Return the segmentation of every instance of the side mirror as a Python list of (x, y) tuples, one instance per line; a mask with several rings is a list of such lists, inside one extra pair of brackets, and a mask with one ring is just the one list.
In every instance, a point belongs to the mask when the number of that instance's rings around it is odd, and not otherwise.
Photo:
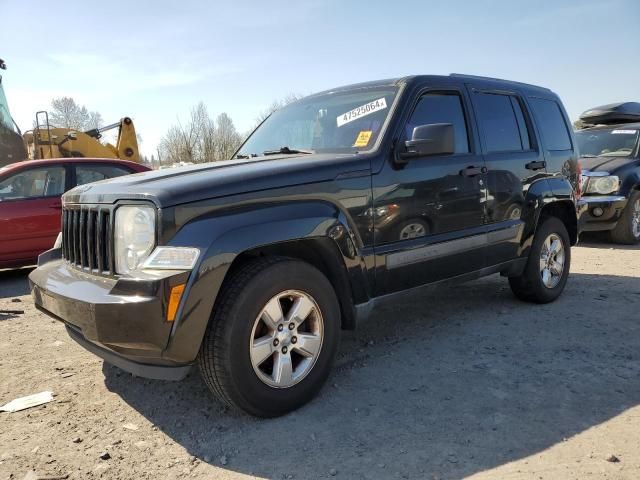
[(439, 123), (437, 124), (429, 124), (418, 126), (413, 129), (411, 140), (405, 141), (406, 152), (402, 152), (398, 155), (403, 164), (411, 158), (438, 155), (447, 155), (455, 153), (455, 137), (453, 125), (449, 123)]

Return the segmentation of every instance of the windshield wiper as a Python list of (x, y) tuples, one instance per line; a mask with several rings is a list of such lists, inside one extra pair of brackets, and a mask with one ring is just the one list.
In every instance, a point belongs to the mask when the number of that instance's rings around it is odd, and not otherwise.
[(311, 154), (316, 153), (312, 150), (292, 149), (287, 146), (284, 146), (279, 149), (275, 150), (268, 150), (263, 152), (263, 155), (268, 156), (266, 155), (287, 154)]

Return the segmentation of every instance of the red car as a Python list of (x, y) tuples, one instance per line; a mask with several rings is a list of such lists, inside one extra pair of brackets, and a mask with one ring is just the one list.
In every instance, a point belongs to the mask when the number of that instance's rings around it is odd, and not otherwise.
[(34, 264), (39, 254), (53, 247), (61, 225), (61, 195), (68, 190), (79, 185), (109, 178), (151, 170), (146, 166), (125, 160), (78, 158), (55, 159), (26, 161), (10, 164), (0, 169), (0, 268), (12, 268)]

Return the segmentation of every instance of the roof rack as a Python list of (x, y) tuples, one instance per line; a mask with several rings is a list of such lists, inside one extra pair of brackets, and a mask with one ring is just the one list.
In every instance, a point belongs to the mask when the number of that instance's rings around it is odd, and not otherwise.
[(480, 80), (497, 81), (510, 83), (524, 86), (537, 89), (544, 90), (544, 91), (551, 92), (549, 88), (539, 86), (522, 82), (515, 81), (503, 79), (492, 77), (473, 75), (464, 74), (456, 73), (450, 73), (449, 76), (452, 77)]

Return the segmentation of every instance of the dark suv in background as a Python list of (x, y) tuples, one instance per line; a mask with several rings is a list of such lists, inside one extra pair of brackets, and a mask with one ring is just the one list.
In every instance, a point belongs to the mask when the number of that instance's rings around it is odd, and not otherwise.
[(582, 230), (587, 231), (608, 231), (612, 240), (622, 244), (634, 244), (640, 242), (640, 103), (632, 102), (605, 105), (588, 110), (581, 115), (581, 121), (587, 126), (575, 133), (581, 157), (583, 201), (588, 207), (588, 211), (582, 217)]
[(76, 188), (63, 196), (63, 246), (41, 256), (38, 268), (29, 275), (37, 308), (64, 322), (71, 337), (107, 361), (139, 376), (181, 380), (196, 363), (210, 389), (226, 403), (257, 416), (277, 416), (300, 406), (313, 397), (328, 376), (342, 329), (351, 329), (380, 304), (423, 286), (447, 280), (466, 280), (497, 273), (507, 277), (515, 295), (528, 302), (551, 302), (562, 293), (569, 273), (572, 246), (577, 240), (576, 190), (578, 186), (577, 155), (568, 118), (557, 95), (545, 88), (482, 77), (454, 75), (409, 77), (348, 86), (309, 96), (275, 112), (252, 133), (232, 160), (120, 178)]

